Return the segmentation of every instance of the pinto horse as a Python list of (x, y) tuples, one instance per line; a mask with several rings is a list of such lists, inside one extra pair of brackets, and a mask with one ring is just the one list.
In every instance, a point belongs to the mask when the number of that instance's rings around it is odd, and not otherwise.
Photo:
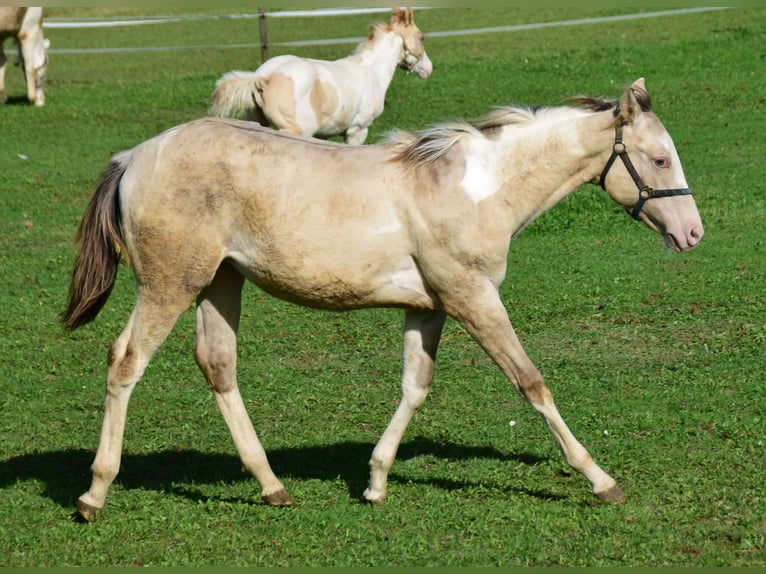
[(7, 96), (5, 86), (5, 73), (7, 60), (3, 48), (3, 42), (8, 38), (14, 38), (18, 46), (19, 59), (24, 69), (28, 100), (36, 106), (43, 106), (45, 102), (43, 87), (46, 77), (48, 60), (47, 55), (48, 42), (44, 37), (42, 27), (42, 7), (0, 7), (0, 104), (5, 103)]
[(310, 136), (328, 137), (343, 134), (347, 144), (362, 144), (366, 140), (369, 125), (383, 113), (385, 96), (397, 66), (413, 72), (420, 78), (426, 78), (432, 73), (432, 64), (423, 47), (423, 34), (414, 23), (413, 10), (394, 8), (390, 24), (378, 23), (372, 27), (370, 36), (350, 56), (334, 61), (327, 61), (284, 55), (267, 60), (254, 72), (232, 71), (219, 78), (212, 96), (211, 115), (221, 117), (236, 117), (242, 115), (265, 126), (272, 125), (283, 131)]
[(401, 400), (372, 454), (370, 482), (363, 495), (368, 502), (383, 503), (387, 477), (407, 425), (429, 393), (441, 331), (447, 315), (459, 322), (500, 368), (524, 399), (543, 417), (569, 465), (587, 477), (598, 499), (617, 502), (625, 496), (613, 478), (599, 467), (565, 424), (541, 375), (520, 344), (499, 295), (511, 240), (538, 216), (585, 183), (602, 183), (609, 197), (663, 237), (676, 252), (692, 250), (703, 236), (703, 227), (671, 137), (651, 109), (649, 96), (640, 78), (615, 101), (581, 98), (572, 106), (532, 108), (504, 107), (472, 122), (439, 125), (414, 133), (397, 132), (381, 144), (354, 146), (277, 132), (240, 120), (205, 118), (180, 125), (115, 156), (107, 167), (78, 227), (79, 251), (74, 266), (64, 325), (71, 330), (94, 319), (111, 292), (122, 254), (131, 262), (137, 283), (137, 299), (126, 326), (109, 350), (105, 412), (89, 490), (79, 498), (79, 513), (92, 521), (104, 505), (108, 488), (118, 473), (129, 398), (150, 360), (181, 315), (196, 301), (196, 360), (225, 419), (245, 468), (260, 481), (262, 499), (272, 505), (290, 505), (292, 500), (272, 470), (238, 391), (236, 370), (241, 291), (246, 278), (273, 296), (302, 305), (331, 310), (394, 306), (404, 310)]

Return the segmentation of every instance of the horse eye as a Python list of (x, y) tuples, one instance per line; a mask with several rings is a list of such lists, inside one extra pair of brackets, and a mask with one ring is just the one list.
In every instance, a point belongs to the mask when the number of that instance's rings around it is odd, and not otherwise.
[(663, 169), (667, 168), (670, 166), (670, 162), (668, 158), (657, 158), (653, 161), (656, 168)]

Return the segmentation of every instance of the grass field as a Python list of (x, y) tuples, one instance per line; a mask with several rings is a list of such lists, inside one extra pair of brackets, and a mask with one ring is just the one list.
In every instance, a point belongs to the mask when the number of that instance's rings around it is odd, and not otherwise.
[[(566, 421), (597, 461), (624, 488), (628, 499), (619, 505), (597, 504), (583, 478), (569, 470), (540, 418), (517, 395), (469, 336), (452, 321), (445, 328), (431, 396), (410, 425), (390, 476), (388, 502), (379, 508), (361, 503), (370, 452), (393, 412), (399, 393), (401, 314), (387, 309), (333, 315), (290, 306), (247, 286), (240, 335), (239, 383), (273, 467), (297, 503), (288, 510), (261, 505), (257, 482), (242, 473), (231, 440), (193, 357), (193, 316), (187, 312), (151, 364), (131, 399), (122, 467), (101, 520), (88, 526), (71, 520), (77, 497), (87, 489), (102, 418), (106, 352), (129, 314), (135, 293), (131, 273), (123, 268), (109, 302), (95, 322), (70, 335), (57, 322), (63, 308), (74, 251), (71, 238), (101, 170), (112, 155), (179, 123), (205, 115), (215, 80), (230, 69), (254, 69), (260, 61), (258, 47), (73, 54), (60, 49), (258, 44), (257, 21), (218, 19), (130, 27), (48, 30), (52, 45), (45, 108), (26, 105), (21, 73), (11, 66), (6, 75), (10, 101), (0, 112), (0, 566), (195, 565), (314, 566), (580, 565), (766, 566), (766, 405), (763, 392), (766, 378), (766, 188), (763, 183), (766, 77), (766, 9), (743, 9), (501, 33), (428, 38), (429, 32), (624, 14), (628, 9), (446, 9), (416, 12), (435, 71), (425, 82), (398, 72), (388, 93), (386, 111), (371, 128), (369, 143), (394, 127), (413, 129), (454, 117), (477, 116), (504, 102), (557, 105), (575, 93), (618, 97), (622, 86), (643, 75), (657, 111), (675, 140), (707, 230), (697, 251), (679, 256), (666, 250), (659, 237), (633, 221), (594, 187), (585, 187), (538, 220), (513, 243), (502, 295), (521, 340), (548, 382)], [(363, 36), (375, 16), (269, 20), (271, 41)], [(248, 12), (250, 10), (51, 9), (47, 18)], [(290, 49), (295, 54), (334, 59), (350, 53), (352, 44)]]

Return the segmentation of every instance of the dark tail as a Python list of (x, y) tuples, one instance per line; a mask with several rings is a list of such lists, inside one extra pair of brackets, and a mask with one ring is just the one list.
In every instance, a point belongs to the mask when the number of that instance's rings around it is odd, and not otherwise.
[(121, 254), (126, 250), (120, 227), (118, 186), (128, 164), (127, 158), (114, 158), (104, 171), (100, 181), (89, 203), (75, 236), (75, 240), (79, 245), (79, 251), (73, 269), (66, 312), (61, 316), (65, 328), (71, 330), (86, 324), (94, 319), (108, 299), (115, 281)]

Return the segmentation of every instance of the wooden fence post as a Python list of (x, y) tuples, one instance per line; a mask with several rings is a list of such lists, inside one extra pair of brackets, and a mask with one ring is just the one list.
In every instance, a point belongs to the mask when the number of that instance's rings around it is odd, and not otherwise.
[(266, 15), (265, 11), (263, 7), (258, 7), (259, 17), (259, 21), (261, 44), (261, 50), (262, 62), (265, 62), (269, 58), (268, 51), (268, 37), (266, 21)]

